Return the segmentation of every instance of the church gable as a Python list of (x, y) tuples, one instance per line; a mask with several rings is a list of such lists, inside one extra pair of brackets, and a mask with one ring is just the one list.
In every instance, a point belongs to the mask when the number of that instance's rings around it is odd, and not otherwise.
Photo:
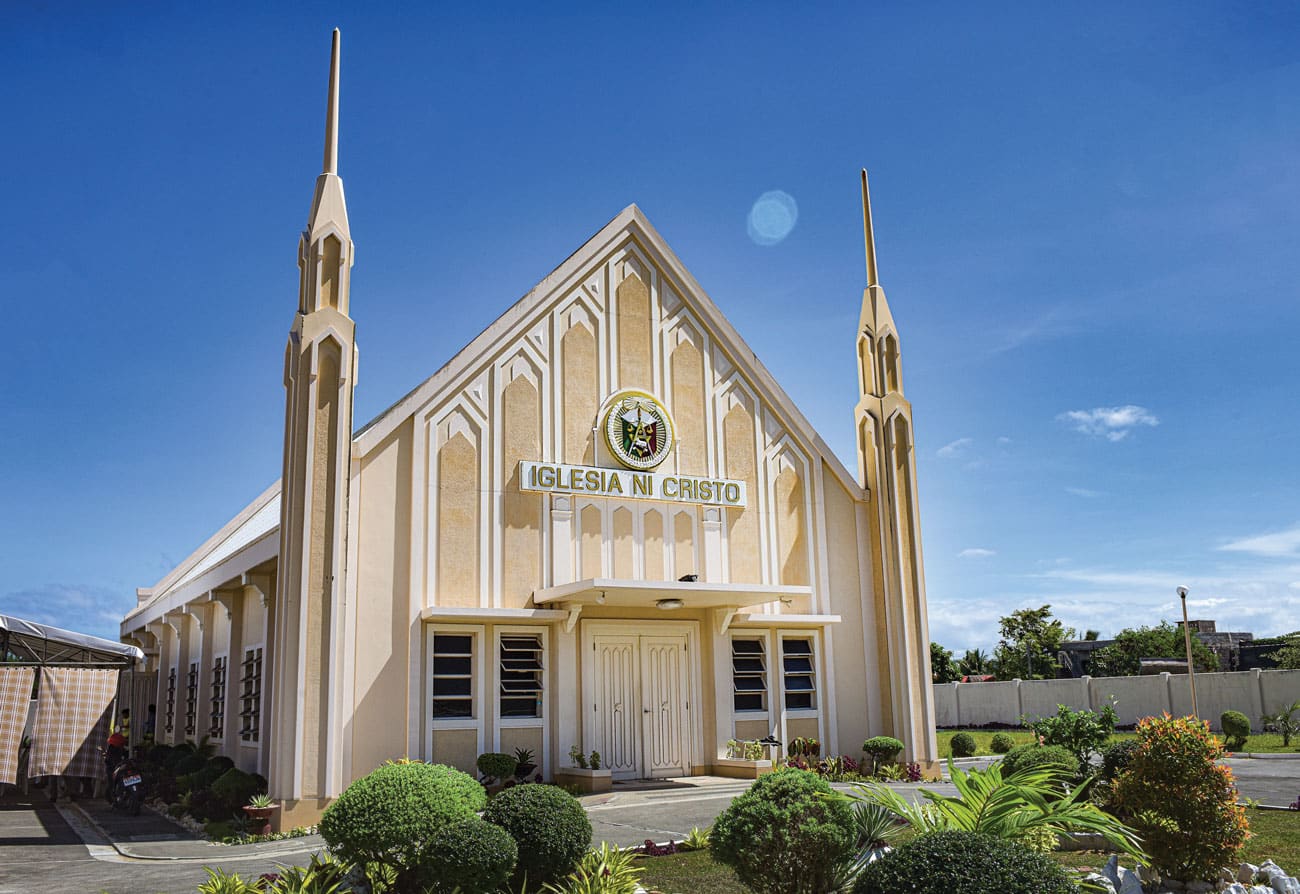
[[(713, 582), (806, 587), (815, 585), (815, 492), (823, 463), (857, 487), (761, 367), (737, 360), (754, 357), (635, 207), (628, 208), (425, 384), (357, 435), (356, 453), (361, 456), (405, 418), (415, 417), (412, 519), (427, 607), (525, 608), (535, 590), (583, 579), (672, 580), (691, 574)], [(521, 463), (536, 462), (605, 469), (620, 468), (600, 427), (607, 398), (627, 388), (653, 395), (669, 410), (677, 442), (656, 473), (743, 482), (744, 508), (705, 501), (683, 502), (535, 492), (521, 480)], [(789, 611), (812, 611), (813, 596)]]

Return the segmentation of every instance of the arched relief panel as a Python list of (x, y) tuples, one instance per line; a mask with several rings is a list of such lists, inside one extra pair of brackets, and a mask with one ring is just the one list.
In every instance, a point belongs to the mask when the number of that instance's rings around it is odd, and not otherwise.
[(614, 265), (618, 284), (615, 290), (614, 309), (617, 333), (617, 379), (619, 388), (638, 388), (655, 391), (652, 354), (654, 328), (651, 297), (652, 276), (649, 266), (634, 256), (628, 254)]
[(566, 463), (585, 465), (595, 464), (595, 443), (594, 430), (600, 402), (599, 363), (593, 317), (584, 309), (579, 307), (561, 317), (568, 327), (561, 339), (562, 372), (563, 458)]
[(581, 572), (580, 579), (592, 579), (607, 576), (604, 571), (604, 557), (603, 514), (601, 508), (594, 504), (587, 504), (579, 511), (579, 556)]
[(756, 429), (752, 398), (734, 389), (727, 399), (729, 407), (722, 420), (722, 447), (724, 454), (723, 468), (725, 477), (746, 481), (749, 495), (749, 505), (742, 509), (727, 508), (725, 527), (728, 547), (729, 581), (735, 583), (763, 583), (759, 520), (762, 513), (759, 496), (756, 451)]
[(704, 359), (701, 336), (686, 325), (680, 325), (669, 336), (673, 344), (668, 363), (671, 383), (670, 408), (676, 425), (678, 441), (675, 450), (678, 474), (708, 475), (707, 446), (706, 434), (708, 427)]
[[(780, 583), (792, 586), (808, 586), (810, 582), (809, 561), (809, 511), (806, 482), (808, 477), (806, 463), (795, 455), (791, 447), (786, 446), (771, 460), (771, 512), (775, 525), (776, 561), (776, 577)], [(812, 610), (807, 597), (800, 597), (801, 605), (790, 606), (787, 610), (802, 613)]]
[(436, 497), (430, 542), (435, 555), (434, 604), (441, 606), (476, 607), (480, 605), (481, 507), (481, 427), (458, 408), (437, 426), (437, 450), (435, 466)]
[(634, 524), (632, 512), (626, 507), (620, 506), (612, 512), (612, 527), (613, 541), (612, 545), (613, 577), (617, 579), (633, 579), (638, 577), (635, 566)]
[(342, 289), (342, 271), (341, 266), (342, 244), (338, 236), (331, 234), (323, 239), (320, 251), (320, 306), (338, 310)]
[(656, 509), (650, 509), (644, 513), (642, 525), (643, 531), (644, 572), (643, 579), (651, 581), (666, 580), (664, 522), (664, 516)]
[(501, 440), (503, 495), (502, 499), (501, 584), (498, 590), (498, 606), (509, 608), (522, 608), (529, 602), (533, 591), (541, 586), (542, 495), (520, 491), (519, 468), (521, 460), (542, 460), (543, 435), (539, 369), (521, 354), (507, 365), (508, 382), (501, 392), (501, 413), (497, 427)]
[[(923, 608), (920, 586), (919, 547), (915, 508), (910, 421), (902, 411), (890, 418), (888, 426), (888, 442), (897, 535), (897, 561), (900, 581), (901, 615), (892, 621), (893, 633), (901, 638), (911, 637), (910, 650), (915, 661), (922, 662), (928, 654), (928, 645), (923, 645), (920, 635), (921, 625), (918, 620)], [(917, 707), (923, 703), (921, 686), (909, 668), (908, 681), (912, 693), (910, 704)]]
[(670, 573), (672, 579), (677, 580), (687, 574), (702, 574), (697, 533), (697, 518), (695, 512), (683, 509), (674, 513), (672, 517), (672, 551), (673, 567)]
[(887, 333), (880, 340), (880, 354), (881, 380), (884, 386), (883, 393), (888, 393), (901, 391), (901, 379), (899, 365), (899, 354), (898, 341), (892, 333)]
[(860, 379), (861, 396), (876, 395), (876, 363), (873, 350), (874, 342), (869, 332), (864, 332), (858, 338), (858, 363)]

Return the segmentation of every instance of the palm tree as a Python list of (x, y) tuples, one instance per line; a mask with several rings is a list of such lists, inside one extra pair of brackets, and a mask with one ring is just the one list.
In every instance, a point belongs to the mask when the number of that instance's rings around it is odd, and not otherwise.
[(989, 656), (982, 649), (966, 650), (959, 663), (959, 668), (962, 674), (968, 676), (985, 674), (989, 672)]

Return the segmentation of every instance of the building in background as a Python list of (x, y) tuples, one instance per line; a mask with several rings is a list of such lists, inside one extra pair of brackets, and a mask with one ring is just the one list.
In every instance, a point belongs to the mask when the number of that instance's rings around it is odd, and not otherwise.
[[(902, 393), (899, 336), (878, 279), (865, 170), (862, 179), (867, 275), (859, 327), (838, 337), (857, 351), (857, 470), (844, 467), (637, 207), (627, 207), (433, 375), (365, 426), (352, 430), (357, 354), (350, 290), (353, 249), (338, 162), (338, 32), (331, 65), (324, 164), (298, 254), (301, 286), (285, 359), (286, 410), (283, 476), (157, 585), (143, 590), (121, 626), (122, 638), (147, 648), (164, 743), (207, 736), (242, 767), (267, 774), (285, 826), (309, 824), (350, 781), (404, 754), (472, 770), (480, 752), (528, 749), (549, 778), (573, 748), (599, 751), (616, 778), (668, 777), (721, 771), (729, 739), (816, 737), (825, 754), (857, 754), (868, 735), (891, 734), (906, 743), (904, 758), (933, 769), (936, 753), (910, 405)], [(379, 297), (365, 296), (359, 314), (383, 312)]]

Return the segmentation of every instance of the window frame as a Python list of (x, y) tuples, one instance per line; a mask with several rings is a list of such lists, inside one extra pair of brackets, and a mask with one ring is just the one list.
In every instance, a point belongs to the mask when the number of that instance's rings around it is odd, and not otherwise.
[(179, 665), (174, 663), (169, 666), (166, 679), (165, 700), (165, 716), (163, 733), (171, 734), (175, 731), (176, 703), (176, 693), (179, 676)]
[[(239, 709), (240, 730), (236, 733), (241, 747), (260, 748), (262, 741), (260, 735), (264, 728), (266, 697), (266, 648), (263, 642), (245, 644), (242, 649), (239, 684)], [(247, 662), (248, 653), (260, 650), (261, 654), (259, 660), (256, 695), (245, 695), (244, 685), (245, 679), (243, 670)], [(244, 716), (256, 716), (256, 724), (252, 729), (253, 738), (245, 737)], [(256, 698), (256, 710), (246, 715), (245, 701), (250, 698)]]
[(199, 691), (201, 687), (201, 660), (192, 659), (188, 663), (185, 697), (185, 713), (183, 733), (187, 736), (198, 738), (198, 717)]
[[(495, 660), (495, 674), (492, 682), (493, 702), (493, 719), (495, 728), (532, 728), (544, 725), (548, 717), (547, 705), (550, 686), (550, 653), (546, 627), (512, 627), (497, 625), (493, 632), (493, 653)], [(501, 701), (503, 694), (501, 690), (503, 668), (501, 654), (503, 640), (508, 637), (536, 636), (540, 647), (540, 698), (538, 704), (538, 714), (534, 716), (505, 716), (501, 710)]]
[[(228, 651), (213, 655), (209, 681), (209, 721), (207, 733), (213, 741), (224, 743), (226, 735), (230, 667)], [(221, 667), (220, 687), (221, 691), (219, 700), (216, 692), (218, 681), (217, 671), (219, 662)], [(219, 716), (221, 727), (220, 735), (213, 732), (216, 727), (216, 721)]]
[[(778, 676), (781, 696), (780, 706), (783, 716), (788, 719), (817, 718), (820, 726), (821, 708), (825, 695), (824, 679), (821, 671), (822, 645), (818, 632), (813, 630), (783, 630), (776, 631), (777, 646), (780, 651), (781, 662)], [(809, 690), (789, 690), (786, 685), (785, 644), (786, 640), (800, 640), (809, 642), (811, 674), (800, 672), (794, 676), (810, 676), (812, 684), (812, 708), (791, 708), (787, 706), (787, 695), (792, 692), (803, 693)]]
[[(755, 720), (761, 718), (770, 719), (772, 702), (771, 674), (769, 637), (765, 631), (743, 631), (734, 633), (729, 637), (730, 649), (732, 692), (731, 707), (733, 716), (737, 721)], [(763, 666), (762, 673), (747, 672), (746, 676), (757, 676), (762, 680), (763, 686), (761, 692), (763, 704), (762, 708), (753, 708), (741, 709), (736, 707), (735, 700), (740, 691), (736, 687), (737, 672), (734, 664), (736, 656), (735, 644), (738, 640), (759, 643)]]
[[(426, 624), (424, 645), (425, 669), (422, 675), (421, 698), (425, 760), (433, 760), (433, 734), (439, 730), (475, 730), (477, 753), (484, 752), (484, 730), (485, 726), (484, 697), (486, 674), (486, 659), (485, 655), (486, 629), (483, 625)], [(434, 717), (432, 709), (433, 701), (433, 661), (436, 635), (466, 635), (471, 637), (471, 717)]]

